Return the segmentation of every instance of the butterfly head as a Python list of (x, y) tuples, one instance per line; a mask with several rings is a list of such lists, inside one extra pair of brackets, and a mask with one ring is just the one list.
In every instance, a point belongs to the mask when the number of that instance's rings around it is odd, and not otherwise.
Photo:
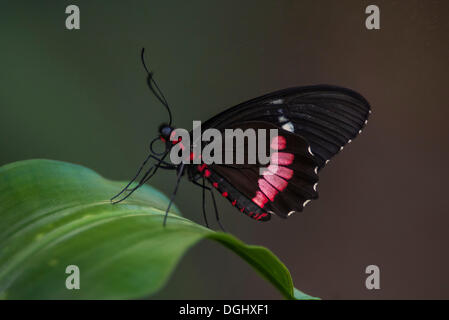
[(170, 141), (170, 137), (174, 129), (174, 128), (167, 124), (161, 124), (159, 128), (159, 135), (160, 139), (164, 142)]

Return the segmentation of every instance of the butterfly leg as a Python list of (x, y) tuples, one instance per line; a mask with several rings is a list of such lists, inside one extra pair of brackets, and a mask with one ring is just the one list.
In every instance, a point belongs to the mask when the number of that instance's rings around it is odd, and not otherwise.
[[(175, 170), (176, 168), (176, 166), (170, 165), (171, 166), (163, 165), (159, 165), (157, 164), (153, 167), (156, 167), (156, 170), (150, 175), (145, 175), (145, 177), (139, 182), (139, 186), (143, 185), (144, 184), (155, 174), (157, 169), (171, 170)], [(135, 188), (126, 188), (125, 191), (131, 191)]]
[(176, 184), (175, 188), (171, 196), (169, 204), (166, 210), (163, 222), (163, 225), (165, 228), (168, 215), (168, 213), (175, 197), (181, 180), (184, 169), (185, 164), (183, 163), (182, 163), (178, 172)]
[(223, 232), (226, 232), (220, 221), (218, 211), (214, 194), (212, 188), (206, 186), (204, 178), (203, 179), (203, 183), (201, 184), (193, 180), (192, 181), (194, 184), (202, 188), (203, 202), (203, 214), (206, 226), (209, 228), (206, 216), (205, 203), (205, 190), (209, 191), (212, 198), (215, 212), (216, 220), (220, 228)]
[(209, 227), (207, 219), (205, 204), (205, 190), (210, 190), (210, 188), (206, 186), (205, 185), (205, 180), (203, 176), (202, 183), (202, 184), (199, 183), (194, 180), (192, 180), (192, 183), (202, 188), (202, 204), (203, 216), (205, 223), (206, 227), (209, 228)]
[[(137, 172), (133, 179), (118, 193), (113, 197), (111, 199), (110, 198), (111, 202), (118, 197), (124, 192), (126, 191), (130, 191), (129, 187), (137, 178), (148, 161), (152, 156), (150, 153), (145, 160), (143, 162)], [(151, 167), (150, 171), (152, 169)]]
[[(130, 196), (148, 180), (148, 178), (152, 177), (157, 170), (158, 169), (153, 166), (151, 167), (150, 167), (142, 178), (137, 185), (133, 188), (129, 189), (126, 187), (117, 195), (112, 198), (111, 200), (112, 204), (116, 204), (121, 202), (128, 198)], [(115, 201), (113, 201), (113, 200), (125, 191), (130, 193), (128, 193), (120, 199)], [(127, 185), (129, 186), (133, 181), (132, 181)]]
[[(161, 168), (165, 168), (161, 166), (161, 164), (168, 153), (167, 153), (160, 159), (155, 157), (151, 155), (150, 154), (144, 162), (143, 162), (136, 175), (128, 184), (125, 188), (124, 188), (116, 195), (112, 198), (111, 199), (112, 204), (116, 204), (121, 202), (128, 198), (130, 195), (144, 184), (153, 176), (154, 176), (158, 169)], [(130, 186), (132, 182), (134, 182), (139, 175), (146, 163), (150, 158), (154, 158), (158, 160), (159, 161), (157, 164), (150, 167), (141, 179), (136, 187), (129, 189), (129, 185)], [(113, 200), (119, 196), (125, 191), (130, 192), (120, 199), (121, 200), (113, 201)]]
[(205, 192), (206, 188), (211, 189), (205, 186), (205, 180), (203, 176), (202, 181), (202, 202), (203, 216), (205, 223), (206, 227), (209, 228), (208, 222), (207, 219), (205, 203)]
[(210, 193), (212, 198), (215, 212), (216, 220), (219, 226), (223, 232), (227, 232), (226, 231), (222, 225), (220, 221), (220, 219), (218, 211), (214, 194), (212, 188), (209, 188)]

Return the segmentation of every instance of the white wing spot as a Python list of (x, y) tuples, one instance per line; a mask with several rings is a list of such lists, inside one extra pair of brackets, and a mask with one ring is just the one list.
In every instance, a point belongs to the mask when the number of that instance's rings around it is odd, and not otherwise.
[(271, 101), (271, 104), (281, 104), (285, 101), (282, 99), (279, 99)]
[(292, 123), (290, 122), (289, 122), (285, 124), (281, 127), (285, 130), (290, 132), (294, 132), (294, 128)]
[(280, 122), (284, 122), (288, 120), (285, 116), (282, 115), (278, 117), (278, 119)]
[(304, 207), (312, 200), (307, 200), (303, 203), (303, 207)]
[(311, 152), (311, 148), (309, 145), (308, 150), (309, 154), (313, 156), (314, 155), (312, 151)]

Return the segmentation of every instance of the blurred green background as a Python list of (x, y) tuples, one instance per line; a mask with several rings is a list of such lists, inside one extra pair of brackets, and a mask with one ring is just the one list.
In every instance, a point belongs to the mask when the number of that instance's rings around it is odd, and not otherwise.
[[(296, 286), (307, 293), (329, 299), (449, 298), (448, 249), (449, 201), (447, 195), (449, 170), (448, 125), (448, 40), (447, 1), (375, 1), (381, 11), (381, 30), (370, 31), (365, 28), (365, 9), (372, 1), (295, 0), (286, 1), (2, 1), (0, 5), (0, 165), (22, 159), (47, 158), (79, 163), (95, 170), (107, 178), (125, 180), (132, 176), (145, 155), (160, 123), (168, 119), (165, 112), (148, 90), (139, 56), (141, 47), (147, 48), (147, 59), (172, 108), (176, 127), (191, 128), (191, 120), (204, 120), (230, 106), (265, 93), (290, 86), (324, 83), (346, 86), (362, 93), (372, 104), (373, 114), (366, 130), (322, 171), (319, 184), (320, 199), (310, 204), (304, 212), (287, 220), (274, 219), (266, 224), (255, 222), (243, 216), (224, 199), (218, 199), (223, 221), (228, 230), (246, 242), (266, 246), (276, 253), (291, 271)], [(202, 242), (185, 257), (169, 283), (155, 298), (272, 299), (281, 295), (239, 258), (214, 243)], [(186, 217), (201, 223), (201, 191), (183, 180), (176, 203)], [(381, 290), (370, 291), (365, 288), (365, 267), (371, 264), (379, 265), (381, 272)], [(78, 5), (81, 12), (81, 30), (71, 31), (65, 29), (65, 7), (70, 4)], [(172, 172), (161, 172), (150, 183), (168, 194), (172, 192), (176, 175)]]

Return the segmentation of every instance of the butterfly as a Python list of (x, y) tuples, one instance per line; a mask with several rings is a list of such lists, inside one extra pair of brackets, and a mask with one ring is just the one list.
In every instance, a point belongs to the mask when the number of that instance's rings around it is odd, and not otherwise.
[[(145, 64), (144, 57), (144, 48), (141, 55), (143, 65), (148, 75), (147, 80), (150, 90), (168, 111), (169, 123), (160, 125), (158, 136), (150, 143), (150, 152), (135, 176), (126, 187), (110, 200), (116, 203), (123, 201), (144, 184), (160, 169), (177, 170), (177, 180), (164, 220), (165, 226), (168, 212), (176, 194), (182, 176), (186, 174), (191, 182), (202, 188), (203, 202), (203, 217), (208, 227), (205, 206), (205, 192), (209, 192), (213, 200), (216, 218), (219, 226), (223, 229), (217, 209), (214, 193), (214, 188), (240, 212), (257, 221), (269, 221), (273, 215), (286, 218), (297, 212), (301, 212), (310, 201), (318, 198), (317, 188), (320, 170), (338, 153), (357, 136), (361, 133), (367, 122), (372, 109), (367, 100), (357, 92), (341, 87), (329, 85), (318, 85), (295, 87), (273, 92), (245, 102), (224, 111), (201, 124), (201, 130), (214, 129), (224, 133), (228, 129), (277, 130), (277, 135), (273, 137), (258, 138), (256, 143), (269, 145), (276, 157), (271, 156), (269, 164), (264, 166), (260, 162), (233, 164), (211, 163), (181, 163), (176, 165), (166, 160), (172, 148), (182, 141), (171, 139), (176, 131), (172, 124), (172, 113), (165, 97)], [(157, 162), (143, 174), (136, 186), (130, 187), (137, 179), (150, 159)], [(156, 152), (153, 145), (156, 141), (162, 141), (165, 147), (164, 151)], [(223, 150), (223, 152), (235, 152), (235, 150)], [(190, 152), (191, 159), (196, 155)], [(244, 149), (248, 149), (247, 142)], [(203, 145), (208, 143), (199, 142)], [(121, 199), (115, 200), (122, 195)]]

